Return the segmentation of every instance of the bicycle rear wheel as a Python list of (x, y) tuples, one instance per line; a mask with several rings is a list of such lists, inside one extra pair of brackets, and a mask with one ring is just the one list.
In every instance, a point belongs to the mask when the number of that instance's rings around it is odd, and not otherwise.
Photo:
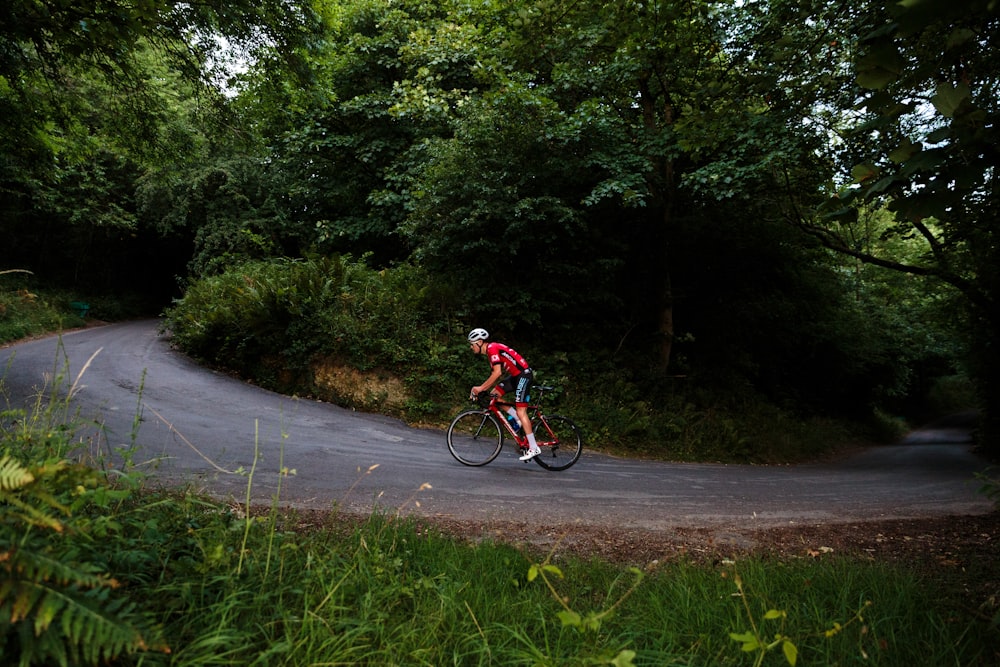
[(494, 460), (500, 453), (503, 441), (503, 432), (500, 426), (488, 412), (481, 410), (468, 410), (457, 415), (452, 421), (447, 430), (447, 441), (449, 450), (455, 459), (468, 466), (482, 466)]
[(582, 434), (579, 428), (568, 418), (558, 415), (547, 415), (536, 419), (533, 423), (533, 429), (537, 443), (541, 449), (541, 454), (535, 456), (533, 460), (545, 469), (557, 471), (567, 469), (578, 461), (582, 452)]

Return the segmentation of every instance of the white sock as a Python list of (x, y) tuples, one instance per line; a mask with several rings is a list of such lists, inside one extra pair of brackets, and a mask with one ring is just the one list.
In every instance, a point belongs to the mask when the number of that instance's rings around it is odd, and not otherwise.
[(530, 449), (532, 451), (539, 449), (537, 445), (534, 433), (526, 435), (528, 440)]

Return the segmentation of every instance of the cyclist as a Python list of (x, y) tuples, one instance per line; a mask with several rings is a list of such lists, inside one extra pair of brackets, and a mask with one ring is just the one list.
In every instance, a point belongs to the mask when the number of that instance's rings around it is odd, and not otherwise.
[[(481, 393), (492, 388), (492, 394), (502, 396), (506, 393), (513, 391), (515, 395), (515, 407), (514, 414), (527, 438), (529, 445), (529, 451), (519, 458), (526, 462), (541, 453), (535, 439), (527, 410), (527, 396), (533, 381), (533, 372), (524, 358), (512, 348), (499, 342), (489, 342), (489, 334), (484, 328), (475, 328), (468, 335), (468, 341), (474, 353), (486, 355), (492, 368), (492, 373), (483, 383), (472, 388), (470, 397), (474, 399)], [(509, 375), (500, 381), (501, 376), (505, 372)]]

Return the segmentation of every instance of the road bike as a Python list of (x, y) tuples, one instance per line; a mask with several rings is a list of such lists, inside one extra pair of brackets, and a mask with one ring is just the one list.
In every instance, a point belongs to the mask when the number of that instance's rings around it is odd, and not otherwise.
[[(494, 460), (500, 453), (505, 437), (512, 439), (517, 445), (519, 456), (529, 450), (527, 438), (522, 434), (519, 423), (516, 427), (508, 420), (506, 409), (515, 405), (490, 395), (488, 404), (478, 409), (465, 410), (454, 417), (447, 430), (447, 441), (449, 450), (456, 460), (468, 466), (482, 466)], [(541, 453), (532, 459), (545, 469), (557, 471), (567, 469), (578, 461), (582, 453), (583, 443), (581, 431), (573, 421), (561, 415), (545, 415), (540, 404), (541, 397), (555, 387), (536, 385), (531, 390), (536, 393), (536, 401), (528, 405), (529, 416), (535, 437)], [(484, 400), (485, 394), (480, 394), (479, 401)]]

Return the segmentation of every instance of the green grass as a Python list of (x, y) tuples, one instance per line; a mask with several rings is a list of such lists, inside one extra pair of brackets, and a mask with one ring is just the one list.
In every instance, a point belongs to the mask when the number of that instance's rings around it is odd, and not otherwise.
[[(296, 516), (268, 516), (252, 526), (241, 573), (236, 570), (244, 521), (224, 509), (187, 496), (168, 497), (144, 497), (123, 520), (137, 524), (113, 536), (119, 548), (108, 568), (149, 616), (162, 626), (162, 638), (172, 653), (135, 654), (136, 665), (269, 665), (348, 664), (385, 665), (533, 665), (604, 664), (630, 650), (636, 665), (739, 665), (752, 663), (729, 634), (748, 630), (752, 625), (733, 582), (737, 571), (745, 584), (749, 607), (766, 638), (779, 631), (794, 641), (802, 664), (953, 665), (983, 664), (996, 648), (996, 635), (972, 618), (956, 618), (943, 601), (947, 595), (906, 572), (874, 564), (845, 561), (778, 563), (751, 560), (717, 568), (681, 563), (666, 564), (646, 575), (636, 591), (593, 631), (562, 625), (559, 603), (537, 579), (529, 583), (526, 576), (534, 559), (502, 543), (469, 545), (391, 517), (376, 515), (350, 531), (335, 525), (299, 532), (289, 528)], [(557, 593), (582, 614), (612, 606), (633, 577), (626, 569), (607, 564), (564, 559), (559, 567), (565, 577), (556, 581)], [(829, 639), (823, 632), (850, 620), (862, 608), (864, 618)], [(769, 608), (788, 612), (784, 623), (762, 620)], [(156, 505), (156, 526), (142, 504)], [(769, 664), (782, 664), (781, 656), (773, 655)]]

